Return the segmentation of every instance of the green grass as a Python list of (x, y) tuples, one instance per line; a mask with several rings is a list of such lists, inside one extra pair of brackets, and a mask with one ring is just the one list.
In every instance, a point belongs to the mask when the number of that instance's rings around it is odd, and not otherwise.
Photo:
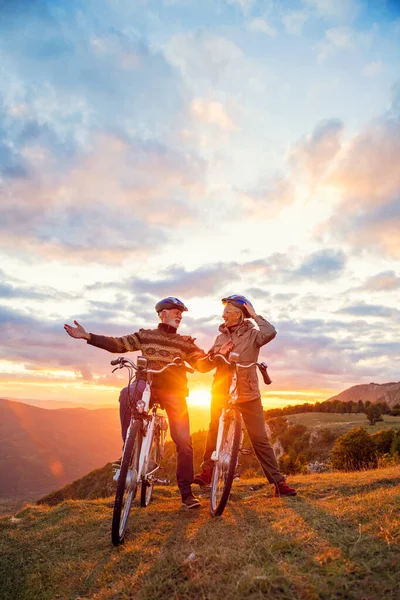
[(293, 477), (289, 480), (299, 489), (297, 498), (273, 499), (271, 488), (260, 479), (235, 484), (229, 504), (222, 518), (210, 519), (207, 494), (201, 497), (202, 509), (192, 514), (181, 510), (177, 488), (156, 488), (153, 501), (147, 509), (135, 508), (132, 513), (126, 543), (117, 549), (110, 542), (111, 499), (66, 501), (54, 507), (43, 505), (25, 507), (12, 521), (9, 516), (0, 518), (0, 599), (11, 600), (121, 600), (125, 599), (146, 600), (228, 600), (272, 598), (277, 599), (372, 600), (397, 598), (400, 584), (399, 557), (400, 533), (400, 472), (399, 467), (354, 473), (331, 473)]
[(370, 425), (368, 419), (364, 413), (355, 414), (327, 413), (318, 412), (320, 413), (304, 413), (286, 416), (290, 424), (301, 424), (310, 428), (322, 428), (327, 427), (339, 430), (343, 432), (355, 427), (365, 427), (369, 433), (374, 433), (383, 429), (396, 428), (400, 428), (400, 416), (396, 416), (383, 415), (383, 421), (378, 422), (373, 426)]

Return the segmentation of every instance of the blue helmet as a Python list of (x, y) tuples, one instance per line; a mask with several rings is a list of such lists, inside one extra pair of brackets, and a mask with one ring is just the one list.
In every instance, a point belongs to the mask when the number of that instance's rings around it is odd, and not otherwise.
[(161, 300), (156, 304), (155, 309), (157, 313), (158, 313), (165, 309), (169, 310), (170, 309), (177, 309), (181, 311), (188, 311), (187, 307), (183, 303), (182, 301), (175, 297), (168, 297)]
[(229, 303), (236, 307), (240, 309), (246, 318), (250, 318), (250, 315), (248, 311), (244, 305), (248, 304), (251, 306), (253, 306), (251, 302), (243, 296), (241, 295), (233, 294), (233, 295), (226, 297), (222, 299), (222, 303), (225, 305)]

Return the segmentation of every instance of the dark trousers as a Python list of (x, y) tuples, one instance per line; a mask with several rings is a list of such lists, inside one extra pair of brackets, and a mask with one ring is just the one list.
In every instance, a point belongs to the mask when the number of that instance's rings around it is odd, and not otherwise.
[[(183, 497), (190, 493), (194, 475), (193, 468), (193, 452), (192, 439), (190, 434), (189, 419), (188, 411), (185, 397), (167, 396), (157, 400), (162, 401), (162, 405), (166, 412), (168, 417), (171, 435), (172, 439), (176, 445), (177, 455), (177, 469), (176, 474), (178, 487)], [(122, 437), (124, 441), (130, 421), (130, 410), (128, 400), (128, 386), (121, 391), (119, 399), (120, 405), (120, 413)], [(139, 381), (139, 394), (138, 399), (142, 394), (146, 383)], [(131, 386), (131, 394), (133, 394), (134, 388), (137, 384), (135, 381)]]
[[(260, 397), (258, 399), (247, 402), (237, 403), (252, 444), (255, 454), (270, 484), (279, 482), (284, 477), (280, 472), (274, 451), (270, 443), (266, 432), (263, 409)], [(213, 399), (211, 405), (211, 417), (202, 467), (205, 468), (213, 468), (214, 463), (211, 459), (212, 452), (215, 450), (219, 423), (219, 418), (221, 414), (223, 403), (218, 399)]]

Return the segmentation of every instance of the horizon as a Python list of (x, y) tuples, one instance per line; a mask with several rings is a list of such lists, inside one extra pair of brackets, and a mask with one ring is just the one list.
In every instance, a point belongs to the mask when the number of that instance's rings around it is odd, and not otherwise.
[[(18, 0), (1, 6), (0, 32), (3, 61), (0, 110), (0, 397), (117, 405), (119, 390), (127, 384), (121, 372), (111, 375), (110, 354), (67, 337), (62, 325), (77, 319), (89, 332), (118, 336), (158, 325), (155, 303), (164, 296), (179, 296), (188, 307), (178, 333), (195, 336), (200, 347), (208, 351), (218, 332), (223, 307), (220, 299), (233, 293), (243, 293), (277, 330), (277, 337), (261, 349), (259, 360), (267, 363), (273, 384), (261, 387), (264, 409), (325, 400), (356, 384), (397, 381), (400, 352), (400, 43), (400, 4), (392, 0), (289, 0), (285, 3), (275, 0), (144, 0), (137, 3), (113, 3), (102, 0)], [(208, 407), (212, 374), (189, 375), (189, 407)]]

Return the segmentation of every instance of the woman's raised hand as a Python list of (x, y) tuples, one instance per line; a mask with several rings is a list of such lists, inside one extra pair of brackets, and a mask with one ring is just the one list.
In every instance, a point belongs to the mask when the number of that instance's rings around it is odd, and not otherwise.
[(247, 303), (244, 303), (244, 305), (250, 315), (250, 317), (254, 319), (257, 315), (257, 314), (254, 309), (254, 307)]

